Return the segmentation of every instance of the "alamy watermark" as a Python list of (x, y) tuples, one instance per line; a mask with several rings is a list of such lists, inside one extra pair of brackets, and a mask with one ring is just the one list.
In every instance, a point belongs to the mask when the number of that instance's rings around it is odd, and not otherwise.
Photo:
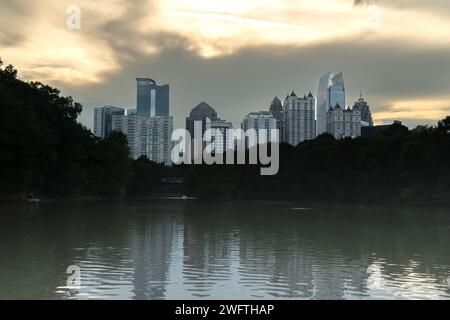
[[(279, 152), (279, 129), (250, 129), (245, 131), (241, 129), (228, 129), (224, 130), (214, 129), (209, 129), (202, 133), (202, 122), (199, 121), (194, 123), (194, 137), (188, 130), (182, 129), (178, 129), (173, 132), (172, 139), (175, 145), (171, 153), (171, 159), (173, 164), (177, 165), (184, 164), (230, 165), (261, 164), (260, 175), (276, 175), (279, 170), (280, 159)], [(247, 153), (248, 155), (248, 164), (247, 161)]]
[(81, 9), (78, 5), (72, 4), (67, 7), (66, 12), (69, 15), (66, 21), (66, 26), (68, 30), (81, 30)]
[(67, 279), (66, 284), (67, 288), (72, 290), (81, 288), (81, 268), (75, 265), (72, 265), (67, 268), (66, 273), (69, 275)]
[(382, 26), (381, 23), (381, 11), (379, 6), (375, 5), (369, 5), (368, 7), (369, 13), (368, 28), (372, 30), (380, 30)]

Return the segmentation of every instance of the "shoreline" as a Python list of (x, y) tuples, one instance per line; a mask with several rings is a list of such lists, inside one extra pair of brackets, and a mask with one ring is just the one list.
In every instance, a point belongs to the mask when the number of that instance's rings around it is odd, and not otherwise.
[(245, 199), (239, 198), (235, 199), (219, 198), (212, 198), (198, 197), (179, 194), (169, 194), (158, 194), (143, 196), (93, 196), (73, 197), (51, 198), (41, 198), (19, 199), (12, 197), (8, 199), (0, 198), (0, 207), (7, 206), (37, 206), (52, 204), (83, 203), (88, 203), (112, 201), (141, 201), (164, 200), (189, 201), (211, 202), (234, 203), (239, 203), (246, 202), (246, 203), (301, 204), (309, 208), (314, 208), (317, 204), (336, 207), (347, 207), (349, 206), (363, 209), (367, 207), (387, 206), (396, 207), (429, 207), (450, 208), (450, 202), (441, 202), (437, 201), (433, 202), (401, 201), (384, 201), (362, 202), (357, 201), (351, 202), (338, 202), (327, 200), (284, 199), (261, 199), (253, 198)]

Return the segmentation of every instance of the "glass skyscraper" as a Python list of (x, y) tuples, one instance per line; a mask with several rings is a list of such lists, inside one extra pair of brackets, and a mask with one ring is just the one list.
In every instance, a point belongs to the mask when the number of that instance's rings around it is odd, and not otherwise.
[(334, 74), (330, 72), (321, 77), (319, 84), (317, 102), (317, 112), (316, 116), (317, 120), (316, 125), (316, 134), (317, 136), (326, 132), (327, 132), (327, 113), (330, 108), (334, 108), (338, 103), (341, 107), (345, 108), (345, 86), (343, 77), (343, 73)]
[(112, 129), (112, 117), (115, 115), (124, 115), (126, 111), (122, 108), (111, 106), (103, 106), (105, 107), (95, 108), (94, 111), (94, 135), (99, 138), (103, 139), (108, 137), (111, 133)]
[(169, 101), (170, 90), (169, 85), (157, 85), (155, 81), (151, 79), (147, 78), (137, 78), (137, 114), (140, 116), (148, 116), (153, 117), (158, 116), (162, 116), (166, 117), (169, 116)]

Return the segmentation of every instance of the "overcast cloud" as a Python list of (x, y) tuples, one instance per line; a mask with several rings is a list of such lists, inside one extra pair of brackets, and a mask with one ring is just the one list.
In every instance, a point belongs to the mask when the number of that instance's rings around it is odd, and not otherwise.
[[(24, 80), (39, 80), (61, 88), (64, 94), (73, 96), (84, 105), (85, 110), (80, 120), (91, 128), (93, 107), (109, 104), (127, 107), (135, 106), (135, 77), (145, 76), (171, 85), (171, 110), (177, 126), (183, 126), (185, 117), (196, 104), (206, 101), (216, 108), (221, 117), (233, 121), (236, 127), (247, 113), (267, 108), (275, 94), (282, 98), (294, 88), (298, 94), (316, 93), (319, 76), (328, 71), (343, 71), (346, 83), (348, 104), (352, 104), (361, 90), (372, 107), (376, 122), (381, 123), (399, 119), (410, 125), (421, 123), (432, 124), (450, 112), (450, 1), (438, 0), (418, 1), (302, 0), (190, 0), (128, 1), (124, 0), (76, 1), (44, 0), (40, 1), (2, 0), (0, 4), (0, 55), (5, 62), (16, 66)], [(69, 4), (78, 4), (82, 11), (82, 30), (74, 31), (66, 29), (66, 9)]]

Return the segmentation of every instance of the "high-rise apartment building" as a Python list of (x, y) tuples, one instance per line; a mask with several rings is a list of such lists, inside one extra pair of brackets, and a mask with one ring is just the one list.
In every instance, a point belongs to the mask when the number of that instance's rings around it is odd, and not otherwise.
[(334, 74), (330, 72), (321, 77), (319, 84), (317, 99), (316, 126), (316, 134), (317, 136), (326, 132), (327, 132), (327, 113), (330, 108), (334, 108), (338, 104), (344, 108), (346, 104), (345, 97), (345, 87), (343, 75), (342, 73)]
[(283, 115), (284, 133), (283, 141), (292, 145), (296, 145), (307, 140), (311, 140), (315, 138), (315, 99), (311, 92), (303, 97), (297, 97), (294, 91), (286, 97), (283, 107), (284, 109)]
[(105, 107), (95, 108), (94, 111), (94, 135), (99, 138), (103, 139), (109, 136), (112, 130), (112, 119), (113, 115), (124, 115), (126, 111), (122, 108), (111, 106), (103, 106)]
[(147, 78), (137, 78), (137, 114), (140, 116), (144, 116), (151, 117), (160, 116), (165, 117), (169, 116), (170, 90), (169, 85), (158, 85), (154, 80)]
[(228, 121), (220, 119), (211, 120), (211, 122), (208, 118), (207, 122), (207, 126), (211, 133), (211, 138), (212, 150), (217, 154), (225, 153), (227, 151), (228, 147), (229, 130), (233, 129), (232, 123)]
[[(248, 114), (243, 120), (241, 126), (242, 130), (246, 131), (252, 129), (254, 129), (256, 133), (256, 141), (246, 141), (246, 147), (250, 148), (258, 144), (266, 144), (270, 142), (277, 142), (272, 140), (272, 130), (278, 130), (277, 120), (272, 112), (262, 111), (259, 112), (253, 112)], [(264, 136), (260, 136), (260, 134), (264, 134)]]

